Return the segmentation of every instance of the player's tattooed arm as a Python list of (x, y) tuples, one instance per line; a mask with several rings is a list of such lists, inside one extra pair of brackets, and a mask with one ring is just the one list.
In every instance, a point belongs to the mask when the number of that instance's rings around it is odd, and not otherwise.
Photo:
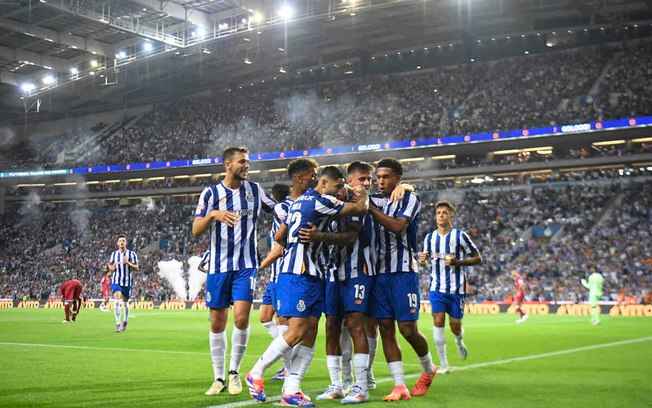
[(361, 225), (357, 223), (348, 223), (346, 231), (340, 232), (334, 232), (330, 233), (326, 232), (322, 232), (314, 225), (310, 223), (310, 228), (301, 228), (299, 231), (299, 237), (303, 243), (315, 242), (319, 241), (324, 243), (345, 246), (350, 246), (354, 244), (361, 231)]
[(358, 215), (363, 215), (367, 213), (369, 209), (369, 197), (366, 190), (362, 186), (358, 186), (353, 189), (356, 199), (355, 198), (352, 203), (344, 203), (344, 207), (342, 209), (339, 213), (339, 216)]

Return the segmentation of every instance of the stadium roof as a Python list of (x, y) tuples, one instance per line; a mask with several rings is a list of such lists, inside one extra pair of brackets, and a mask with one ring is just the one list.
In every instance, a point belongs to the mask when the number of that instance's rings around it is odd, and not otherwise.
[(316, 0), (299, 1), (233, 0), (119, 0), (115, 1), (89, 0), (73, 2), (66, 0), (15, 0), (0, 3), (0, 119), (22, 118), (27, 110), (34, 111), (36, 100), (46, 117), (104, 110), (134, 104), (160, 101), (208, 89), (220, 90), (277, 75), (281, 68), (290, 75), (299, 70), (353, 60), (361, 60), (391, 51), (485, 38), (506, 33), (548, 31), (560, 27), (620, 24), (652, 18), (652, 7), (648, 1), (624, 0), (609, 1), (575, 0)]

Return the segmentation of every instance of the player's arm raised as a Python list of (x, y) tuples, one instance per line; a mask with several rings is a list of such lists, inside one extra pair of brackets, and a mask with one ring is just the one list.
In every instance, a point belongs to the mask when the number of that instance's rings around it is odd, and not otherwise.
[(346, 231), (340, 232), (322, 232), (314, 225), (310, 223), (310, 228), (301, 228), (299, 231), (299, 237), (303, 243), (315, 242), (319, 241), (324, 243), (345, 246), (350, 246), (354, 244), (362, 228), (359, 223), (348, 223)]

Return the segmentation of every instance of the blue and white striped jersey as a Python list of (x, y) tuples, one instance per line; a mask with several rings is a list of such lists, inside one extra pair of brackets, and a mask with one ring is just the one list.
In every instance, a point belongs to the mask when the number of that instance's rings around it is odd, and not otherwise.
[(349, 223), (355, 223), (361, 225), (361, 230), (355, 242), (352, 246), (331, 246), (330, 255), (328, 272), (329, 272), (328, 280), (332, 282), (337, 280), (341, 282), (356, 278), (362, 275), (375, 276), (375, 248), (373, 248), (373, 217), (367, 213), (364, 217), (354, 216), (343, 219), (336, 219), (329, 223), (328, 228), (329, 232), (345, 232)]
[(122, 286), (129, 287), (132, 285), (132, 268), (123, 262), (126, 260), (133, 264), (138, 265), (138, 258), (135, 252), (130, 250), (126, 249), (124, 253), (118, 249), (112, 253), (109, 259), (109, 264), (116, 264), (116, 269), (112, 272), (111, 279), (111, 284), (117, 284)]
[(199, 266), (204, 267), (202, 268), (208, 269), (208, 267), (210, 260), (210, 250), (207, 250), (203, 255), (201, 260), (199, 264)]
[(423, 247), (423, 252), (429, 252), (431, 263), (431, 276), (430, 291), (452, 294), (466, 294), (466, 267), (458, 266), (445, 266), (445, 254), (452, 254), (459, 260), (467, 259), (479, 253), (478, 249), (469, 237), (464, 231), (453, 228), (447, 235), (441, 236), (437, 230), (429, 233), (425, 236)]
[[(272, 227), (270, 233), (271, 245), (275, 244), (274, 243), (274, 237), (276, 233), (280, 227), (285, 221), (291, 205), (294, 201), (290, 199), (291, 198), (287, 196), (285, 200), (277, 204), (274, 208), (274, 218)], [(277, 282), (278, 278), (278, 274), (282, 263), (283, 258), (281, 257), (271, 264), (270, 269), (270, 282)]]
[(391, 203), (388, 196), (377, 193), (371, 196), (371, 203), (380, 209), (383, 213), (392, 217), (404, 217), (410, 222), (406, 230), (397, 234), (386, 229), (378, 221), (374, 220), (374, 230), (377, 241), (376, 249), (378, 253), (376, 273), (418, 272), (417, 261), (417, 231), (421, 206), (419, 197), (415, 193), (406, 192), (403, 199), (399, 202)]
[(271, 212), (276, 203), (258, 183), (245, 180), (238, 189), (233, 190), (225, 186), (222, 182), (204, 189), (200, 196), (195, 215), (197, 217), (203, 217), (213, 210), (224, 210), (232, 212), (240, 216), (239, 220), (233, 228), (222, 222), (213, 222), (210, 228), (210, 247), (211, 255), (208, 273), (222, 273), (258, 267), (256, 224), (261, 208), (267, 212)]
[(291, 204), (285, 223), (288, 227), (287, 243), (280, 273), (306, 274), (324, 279), (324, 272), (320, 260), (320, 251), (321, 243), (313, 242), (305, 244), (300, 241), (299, 232), (300, 228), (309, 228), (309, 223), (315, 225), (323, 231), (328, 221), (330, 216), (338, 214), (344, 206), (343, 202), (329, 195), (321, 195), (311, 187)]

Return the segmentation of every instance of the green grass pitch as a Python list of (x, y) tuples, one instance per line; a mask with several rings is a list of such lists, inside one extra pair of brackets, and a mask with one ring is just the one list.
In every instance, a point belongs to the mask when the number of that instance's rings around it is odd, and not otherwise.
[[(96, 310), (83, 310), (76, 324), (61, 324), (63, 310), (0, 309), (0, 406), (15, 407), (77, 406), (92, 407), (157, 407), (255, 406), (245, 390), (240, 396), (220, 395), (208, 398), (202, 394), (212, 383), (212, 371), (208, 347), (208, 324), (206, 311), (133, 311), (128, 330), (122, 333), (114, 333), (114, 315)], [(603, 317), (602, 326), (591, 326), (587, 317), (549, 315), (532, 317), (523, 325), (514, 324), (515, 315), (497, 315), (469, 315), (465, 316), (466, 342), (470, 353), (467, 361), (460, 361), (450, 333), (447, 328), (449, 362), (455, 370), (446, 375), (437, 375), (428, 395), (397, 403), (381, 403), (381, 397), (390, 391), (391, 385), (383, 355), (379, 349), (374, 371), (379, 384), (366, 407), (397, 405), (408, 407), (652, 407), (652, 320), (645, 317)], [(302, 388), (314, 398), (329, 384), (325, 361), (323, 330), (318, 339), (317, 353)], [(254, 311), (251, 318), (251, 339), (242, 366), (242, 374), (246, 373), (269, 343), (270, 338), (258, 322), (258, 313)], [(408, 387), (413, 386), (420, 370), (415, 355), (409, 346), (402, 343)], [(431, 316), (422, 315), (419, 326), (428, 339), (435, 359)], [(277, 396), (281, 390), (279, 382), (266, 381), (267, 396)], [(319, 407), (340, 407), (339, 402), (316, 402)]]

